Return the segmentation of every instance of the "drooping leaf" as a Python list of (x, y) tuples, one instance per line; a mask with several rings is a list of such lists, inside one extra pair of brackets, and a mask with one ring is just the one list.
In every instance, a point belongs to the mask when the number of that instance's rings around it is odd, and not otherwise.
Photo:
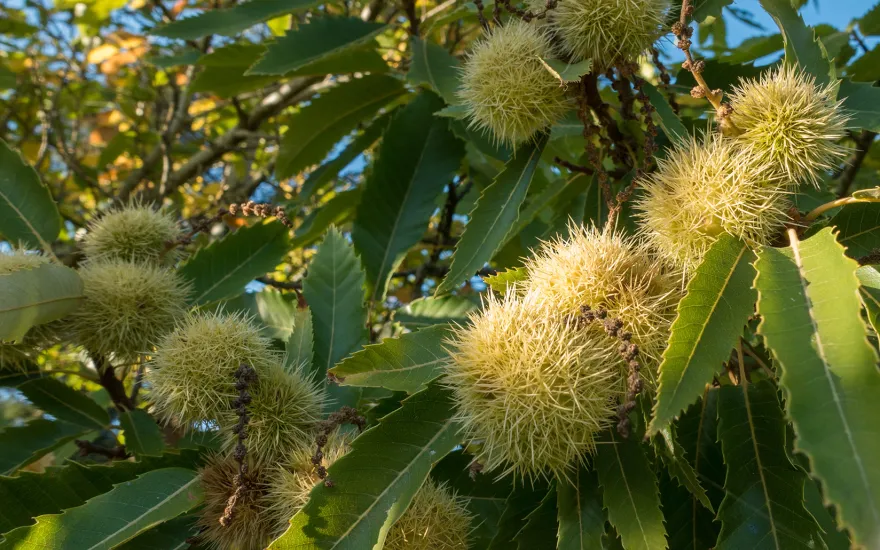
[(404, 91), (401, 81), (386, 75), (372, 75), (351, 80), (330, 89), (290, 118), (288, 128), (282, 139), (276, 165), (276, 175), (282, 179), (289, 178), (311, 165), (321, 162), (335, 144), (361, 121), (372, 117), (381, 108)]
[(76, 271), (65, 266), (47, 263), (33, 269), (17, 271), (0, 276), (0, 340), (16, 341), (23, 337), (31, 327), (59, 319), (74, 311), (83, 301), (83, 284)]
[(547, 58), (542, 58), (541, 61), (545, 68), (563, 85), (569, 82), (576, 82), (585, 74), (589, 73), (592, 67), (592, 59), (588, 59), (575, 63), (569, 63), (555, 59)]
[(455, 296), (443, 296), (439, 297), (428, 297), (415, 300), (395, 312), (394, 319), (410, 330), (414, 330), (438, 324), (458, 323), (463, 324), (467, 322), (469, 313), (479, 308), (478, 304), (466, 298)]
[[(307, 277), (303, 280), (303, 293), (311, 310), (314, 335), (314, 360), (313, 369), (319, 379), (323, 379), (327, 371), (342, 359), (357, 349), (366, 339), (366, 312), (363, 301), (364, 273), (352, 247), (337, 229), (331, 227), (310, 263)], [(344, 402), (356, 398), (356, 393), (350, 388), (331, 387), (337, 406), (350, 403)]]
[(856, 203), (844, 207), (829, 221), (829, 226), (837, 228), (839, 232), (837, 236), (838, 241), (846, 248), (847, 255), (855, 259), (869, 254), (876, 248), (880, 247), (880, 204), (864, 203)]
[(365, 21), (359, 18), (351, 18), (323, 16), (314, 18), (308, 23), (288, 32), (274, 42), (269, 44), (265, 53), (251, 68), (247, 74), (254, 75), (282, 75), (331, 58), (363, 45), (372, 40), (386, 28), (384, 24)]
[(316, 208), (304, 219), (302, 224), (296, 229), (294, 238), (291, 243), (291, 249), (297, 249), (309, 246), (319, 240), (329, 227), (342, 225), (354, 217), (357, 207), (361, 200), (363, 193), (363, 187), (359, 186), (351, 190), (338, 193), (329, 200)]
[(752, 62), (764, 56), (770, 55), (783, 49), (784, 45), (782, 35), (778, 33), (769, 35), (752, 37), (745, 40), (734, 50), (722, 58), (725, 63), (732, 64), (738, 64)]
[(815, 518), (821, 529), (820, 533), (824, 540), (828, 550), (850, 550), (852, 546), (846, 530), (840, 530), (834, 521), (833, 516), (834, 514), (833, 509), (825, 504), (817, 481), (809, 479), (805, 482), (804, 491), (804, 505), (807, 511)]
[(429, 40), (422, 40), (417, 37), (413, 37), (410, 42), (412, 53), (412, 60), (406, 78), (415, 85), (424, 84), (441, 96), (447, 105), (456, 105), (460, 103), (456, 94), (459, 87), (459, 79), (458, 70), (460, 64), (458, 60), (439, 45)]
[(450, 132), (446, 121), (433, 117), (433, 113), (443, 106), (438, 96), (425, 92), (396, 114), (384, 136), (378, 159), (375, 163), (359, 205), (352, 233), (352, 239), (363, 260), (368, 282), (371, 288), (370, 299), (376, 301), (383, 300), (391, 275), (405, 254), (424, 234), (435, 207), (435, 198), (451, 181), (464, 153), (463, 144)]
[(150, 414), (140, 408), (120, 413), (119, 421), (124, 434), (126, 449), (137, 457), (150, 456), (161, 456), (165, 449), (165, 445), (160, 427)]
[(548, 140), (545, 133), (533, 142), (523, 146), (506, 165), (490, 186), (484, 189), (473, 211), (464, 232), (456, 246), (449, 272), (437, 288), (436, 295), (448, 293), (481, 268), (504, 243), (510, 228), (515, 222), (543, 150)]
[(0, 455), (0, 474), (7, 475), (35, 461), (60, 446), (74, 439), (82, 436), (90, 430), (81, 426), (61, 421), (52, 421), (42, 418), (38, 418), (21, 426), (7, 427), (0, 434), (0, 447), (3, 451)]
[(758, 310), (762, 319), (758, 330), (775, 357), (780, 371), (779, 385), (783, 389), (787, 409), (797, 436), (795, 448), (809, 457), (813, 476), (821, 481), (825, 497), (836, 505), (839, 525), (852, 529), (854, 543), (870, 545), (880, 538), (880, 471), (872, 465), (880, 463), (880, 441), (871, 423), (864, 420), (880, 415), (880, 372), (877, 368), (877, 356), (866, 337), (866, 327), (860, 315), (856, 262), (846, 257), (830, 228), (826, 228), (804, 241), (793, 239), (788, 249), (763, 248), (759, 255), (755, 285), (759, 292)]
[(815, 520), (804, 508), (803, 495), (806, 474), (790, 462), (785, 449), (785, 424), (774, 386), (766, 381), (752, 385), (746, 382), (739, 386), (720, 387), (719, 406), (719, 436), (728, 470), (724, 487), (726, 495), (717, 513), (722, 526), (717, 545), (718, 550), (745, 548), (784, 550), (822, 547), (819, 527)]
[(552, 548), (555, 543), (558, 529), (557, 524), (557, 496), (555, 486), (551, 486), (550, 490), (546, 492), (538, 507), (528, 514), (524, 519), (524, 524), (514, 540), (519, 550), (531, 550), (537, 548)]
[(328, 469), (335, 486), (330, 488), (320, 484), (313, 490), (308, 504), (293, 517), (287, 531), (268, 547), (274, 550), (305, 548), (369, 549), (382, 542), (391, 523), (402, 514), (430, 472), (431, 466), (454, 448), (460, 441), (458, 422), (453, 420), (454, 408), (450, 392), (435, 384), (404, 400), (401, 408), (382, 419), (379, 424), (359, 436), (351, 445), (351, 450)]
[(714, 512), (713, 507), (703, 487), (700, 482), (696, 471), (688, 460), (683, 448), (667, 429), (661, 431), (664, 442), (659, 445), (660, 449), (658, 452), (670, 476), (686, 489), (708, 510)]
[(40, 378), (24, 383), (18, 388), (30, 402), (46, 413), (50, 414), (60, 420), (91, 429), (103, 429), (109, 425), (110, 419), (107, 411), (86, 395), (53, 378)]
[(192, 284), (191, 304), (200, 305), (232, 297), (240, 293), (248, 283), (255, 278), (275, 269), (289, 249), (288, 229), (278, 221), (271, 221), (240, 228), (220, 240), (198, 250), (178, 271), (181, 276)]
[(880, 333), (880, 301), (880, 273), (872, 266), (862, 266), (855, 272), (860, 282), (860, 295), (868, 315), (868, 320), (876, 332)]
[(300, 368), (305, 368), (310, 371), (313, 363), (314, 345), (314, 335), (311, 310), (307, 308), (296, 310), (295, 314), (293, 330), (288, 339), (286, 345), (286, 353), (284, 361), (284, 368), (289, 371)]
[(549, 487), (546, 482), (539, 482), (532, 485), (528, 484), (516, 486), (507, 498), (506, 505), (498, 524), (498, 531), (486, 550), (510, 550), (516, 536), (522, 528), (525, 518), (539, 506)]
[(380, 343), (366, 346), (337, 365), (329, 372), (339, 378), (342, 385), (377, 387), (382, 387), (392, 390), (413, 393), (419, 391), (429, 382), (441, 374), (443, 365), (448, 359), (448, 353), (444, 347), (444, 341), (450, 334), (450, 330), (444, 325), (427, 328), (395, 338), (387, 338)]
[(165, 468), (146, 473), (134, 480), (116, 486), (113, 490), (93, 498), (80, 507), (70, 509), (60, 514), (39, 516), (36, 525), (18, 528), (6, 534), (0, 549), (27, 548), (40, 548), (48, 550), (95, 550), (112, 548), (165, 521), (192, 509), (201, 504), (203, 497), (199, 477), (195, 471), (179, 468)]
[(188, 514), (172, 519), (144, 532), (132, 539), (118, 546), (113, 550), (186, 550), (192, 547), (188, 539), (198, 534), (199, 530), (197, 524), (198, 516), (194, 514)]
[(226, 36), (234, 36), (254, 25), (280, 15), (309, 8), (317, 4), (317, 0), (253, 0), (225, 9), (212, 9), (195, 16), (181, 19), (153, 29), (152, 34), (165, 37), (189, 40), (195, 40), (211, 34), (218, 34)]
[(59, 234), (61, 227), (61, 220), (57, 207), (48, 187), (42, 182), (34, 169), (26, 163), (20, 155), (8, 146), (6, 142), (0, 139), (0, 235), (13, 244), (21, 243), (40, 248), (46, 252), (51, 252), (50, 244)]
[(558, 536), (556, 549), (561, 550), (587, 550), (593, 548), (601, 548), (601, 541), (605, 528), (605, 519), (603, 511), (602, 494), (596, 473), (582, 465), (571, 474), (571, 480), (557, 479)]
[(649, 83), (643, 81), (642, 86), (644, 92), (648, 97), (658, 116), (661, 127), (670, 141), (674, 142), (685, 138), (689, 135), (683, 123), (673, 110), (667, 98), (655, 87)]
[(830, 79), (829, 75), (831, 68), (821, 43), (816, 40), (813, 29), (805, 24), (801, 16), (792, 5), (791, 0), (760, 0), (760, 4), (774, 20), (782, 33), (785, 46), (786, 58), (786, 63), (799, 66), (814, 76), (819, 84), (828, 83)]
[(608, 513), (608, 519), (618, 532), (625, 548), (629, 550), (665, 550), (667, 546), (656, 476), (635, 433), (625, 440), (612, 427), (605, 432), (597, 447), (595, 466), (603, 492), (603, 501)]
[(666, 426), (700, 395), (728, 358), (754, 308), (757, 295), (751, 287), (754, 279), (754, 255), (747, 244), (729, 235), (722, 235), (711, 247), (687, 287), (687, 294), (679, 304), (676, 318), (672, 326), (670, 340), (660, 367), (659, 385), (649, 432), (655, 433)]

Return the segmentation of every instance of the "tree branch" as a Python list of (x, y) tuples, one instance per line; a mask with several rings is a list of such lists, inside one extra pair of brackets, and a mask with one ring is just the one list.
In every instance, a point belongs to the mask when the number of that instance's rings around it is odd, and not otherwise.
[(877, 134), (875, 131), (863, 130), (856, 139), (856, 148), (850, 160), (839, 174), (840, 181), (838, 185), (837, 196), (843, 198), (849, 194), (849, 190), (863, 163)]

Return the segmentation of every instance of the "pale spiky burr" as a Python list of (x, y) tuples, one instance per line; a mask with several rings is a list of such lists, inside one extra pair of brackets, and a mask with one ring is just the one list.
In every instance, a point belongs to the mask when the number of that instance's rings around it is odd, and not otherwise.
[(472, 530), (472, 516), (467, 509), (465, 500), (443, 484), (437, 484), (429, 477), (416, 494), (406, 511), (391, 528), (386, 539), (383, 550), (464, 550), (468, 548), (469, 537)]
[(136, 204), (114, 210), (89, 224), (88, 231), (83, 240), (83, 249), (89, 261), (119, 259), (137, 262), (149, 262), (171, 264), (177, 259), (176, 252), (167, 245), (179, 238), (182, 232), (175, 220), (169, 213), (146, 206)]

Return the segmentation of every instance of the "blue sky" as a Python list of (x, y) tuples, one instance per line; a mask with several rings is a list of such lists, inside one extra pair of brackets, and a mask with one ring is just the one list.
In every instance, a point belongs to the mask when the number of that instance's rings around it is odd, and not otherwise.
[[(861, 16), (871, 8), (875, 2), (871, 0), (809, 0), (808, 4), (801, 9), (801, 13), (806, 23), (812, 26), (821, 23), (828, 23), (844, 31), (851, 21)], [(765, 27), (766, 32), (758, 31), (728, 16), (728, 40), (730, 45), (734, 46), (750, 36), (779, 32), (771, 17), (762, 9), (758, 0), (735, 0), (733, 6), (750, 11), (753, 15), (756, 21)]]

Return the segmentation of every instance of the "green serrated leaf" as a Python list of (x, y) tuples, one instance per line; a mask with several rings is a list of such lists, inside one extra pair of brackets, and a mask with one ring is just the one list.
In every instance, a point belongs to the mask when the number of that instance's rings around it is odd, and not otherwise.
[(352, 232), (352, 239), (362, 258), (370, 288), (370, 300), (377, 302), (384, 298), (390, 277), (408, 250), (417, 243), (426, 230), (435, 207), (435, 199), (452, 180), (464, 154), (464, 145), (451, 132), (446, 121), (433, 117), (433, 113), (443, 106), (440, 97), (425, 91), (396, 114), (387, 130), (358, 208)]
[(456, 95), (459, 87), (459, 61), (444, 48), (429, 40), (422, 40), (417, 37), (413, 37), (410, 43), (412, 54), (412, 61), (406, 77), (412, 83), (416, 85), (424, 84), (441, 96), (447, 105), (456, 105), (460, 103)]
[(557, 509), (556, 505), (557, 495), (555, 487), (551, 487), (545, 494), (538, 507), (531, 511), (524, 519), (524, 525), (514, 539), (519, 550), (531, 550), (537, 548), (552, 548), (557, 536)]
[(190, 88), (192, 92), (211, 92), (221, 98), (229, 98), (242, 93), (257, 90), (278, 80), (275, 76), (258, 76), (244, 75), (248, 68), (265, 50), (265, 46), (254, 44), (229, 44), (203, 56), (198, 60), (198, 64), (204, 67), (196, 76), (192, 83)]
[(505, 166), (504, 170), (498, 175), (490, 186), (484, 189), (474, 209), (469, 216), (470, 220), (456, 246), (449, 272), (437, 288), (436, 294), (440, 295), (452, 291), (462, 282), (479, 270), (497, 251), (504, 243), (511, 226), (516, 222), (520, 209), (544, 148), (547, 142), (547, 135), (543, 134), (532, 143), (525, 144)]
[(791, 0), (760, 0), (761, 5), (764, 9), (774, 20), (782, 33), (786, 55), (786, 63), (798, 66), (814, 76), (818, 84), (827, 84), (830, 80), (830, 73), (832, 69), (821, 44), (817, 41), (813, 29), (805, 24), (801, 16), (792, 5)]
[(76, 271), (67, 267), (47, 262), (33, 269), (18, 271), (0, 276), (0, 340), (16, 341), (20, 339), (34, 326), (59, 319), (74, 311), (83, 301), (83, 284)]
[(773, 353), (781, 372), (779, 383), (784, 392), (787, 411), (797, 435), (796, 449), (810, 458), (812, 475), (822, 482), (825, 497), (837, 506), (839, 524), (852, 530), (854, 543), (869, 545), (880, 539), (880, 470), (872, 465), (880, 463), (880, 440), (868, 419), (880, 416), (880, 373), (876, 366), (878, 357), (866, 338), (866, 327), (860, 315), (856, 261), (846, 258), (830, 227), (801, 242), (795, 238), (787, 249), (762, 248), (756, 266), (758, 273), (755, 285), (759, 293), (758, 310), (762, 319), (758, 330)]
[(70, 460), (64, 467), (50, 466), (42, 473), (21, 471), (14, 477), (0, 476), (0, 500), (3, 504), (0, 516), (0, 533), (6, 533), (14, 528), (34, 524), (33, 518), (47, 514), (56, 514), (66, 509), (82, 505), (86, 500), (109, 491), (117, 484), (133, 480), (140, 474), (160, 468), (181, 467), (193, 469), (201, 463), (200, 452), (186, 450), (178, 454), (167, 454), (160, 457), (147, 457), (136, 462), (116, 461), (107, 464), (85, 465)]
[(466, 298), (454, 296), (418, 298), (395, 312), (394, 319), (410, 330), (414, 330), (438, 324), (458, 323), (463, 324), (467, 323), (469, 313), (479, 308), (476, 303)]
[(605, 528), (605, 519), (603, 511), (602, 494), (596, 473), (582, 465), (573, 472), (570, 480), (557, 479), (557, 497), (558, 523), (557, 550), (586, 550), (594, 548), (601, 548), (601, 541)]
[(714, 512), (714, 509), (704, 489), (699, 481), (697, 472), (687, 459), (685, 451), (675, 438), (666, 429), (661, 432), (666, 443), (661, 446), (659, 454), (670, 476), (686, 489), (708, 510)]
[(674, 143), (689, 136), (687, 129), (673, 110), (668, 100), (659, 90), (649, 83), (643, 81), (642, 86), (643, 91), (647, 95), (659, 118), (660, 125), (669, 140)]
[(525, 267), (518, 267), (498, 272), (494, 275), (491, 275), (484, 278), (484, 282), (488, 285), (495, 291), (501, 293), (507, 292), (509, 286), (525, 280), (529, 274)]
[(880, 205), (869, 203), (856, 203), (844, 207), (830, 220), (829, 225), (838, 229), (837, 239), (846, 249), (847, 254), (851, 257), (856, 258), (870, 254), (875, 248), (880, 247)]
[[(303, 294), (311, 310), (314, 335), (314, 360), (313, 369), (319, 380), (324, 380), (327, 371), (342, 359), (359, 348), (366, 340), (366, 312), (363, 301), (365, 277), (359, 261), (352, 247), (337, 229), (331, 227), (310, 263), (308, 274), (303, 282)], [(334, 406), (356, 403), (356, 392), (349, 388), (330, 387), (332, 397), (337, 400)]]
[(363, 45), (372, 40), (386, 28), (385, 24), (365, 21), (359, 18), (349, 18), (324, 16), (314, 18), (308, 24), (303, 25), (279, 38), (273, 43), (268, 44), (266, 53), (251, 67), (247, 74), (252, 75), (282, 75), (331, 58)]
[(880, 78), (880, 47), (875, 47), (857, 59), (849, 66), (848, 71), (854, 81), (868, 82), (872, 83)]
[(256, 24), (280, 15), (310, 8), (319, 2), (313, 0), (254, 0), (226, 9), (213, 9), (192, 17), (184, 18), (155, 28), (151, 34), (177, 39), (194, 40), (213, 34), (218, 34), (232, 37)]
[(374, 116), (378, 110), (403, 93), (404, 89), (400, 81), (390, 76), (382, 75), (372, 75), (361, 78), (350, 80), (327, 91), (289, 119), (288, 128), (282, 139), (275, 172), (279, 178), (286, 179), (298, 173), (309, 166), (320, 162), (338, 141), (353, 130), (356, 125), (363, 120)]
[(544, 66), (553, 77), (559, 80), (561, 84), (578, 81), (584, 75), (590, 72), (592, 68), (592, 59), (588, 59), (575, 63), (569, 63), (555, 59), (547, 58), (540, 58), (541, 61)]
[(4, 449), (0, 456), (0, 474), (7, 475), (35, 461), (60, 446), (81, 436), (91, 430), (78, 425), (60, 421), (51, 421), (40, 417), (21, 426), (7, 427), (0, 434), (0, 448)]
[(60, 420), (92, 429), (103, 429), (109, 425), (110, 419), (107, 411), (82, 392), (73, 389), (57, 379), (51, 378), (40, 378), (22, 384), (18, 388), (30, 402), (46, 413), (50, 414)]
[(197, 524), (198, 516), (194, 514), (188, 514), (169, 520), (144, 532), (123, 544), (115, 547), (114, 550), (186, 550), (192, 547), (188, 539), (198, 534), (199, 528)]
[(464, 105), (454, 104), (439, 110), (435, 113), (435, 116), (453, 119), (456, 120), (463, 120), (467, 118), (470, 110)]
[(864, 266), (859, 268), (856, 272), (860, 285), (860, 295), (864, 306), (868, 314), (868, 319), (871, 325), (878, 334), (880, 334), (880, 273), (872, 266)]
[(179, 468), (165, 468), (146, 473), (134, 480), (117, 486), (107, 493), (95, 497), (79, 507), (70, 509), (60, 514), (39, 516), (35, 525), (16, 529), (6, 534), (0, 549), (27, 548), (39, 548), (49, 550), (98, 550), (109, 549), (130, 539), (158, 524), (175, 517), (201, 504), (203, 497), (198, 475), (195, 471)]
[(363, 350), (351, 355), (329, 371), (339, 379), (342, 385), (356, 386), (383, 387), (390, 390), (414, 393), (421, 390), (427, 383), (441, 375), (443, 366), (448, 360), (448, 353), (444, 347), (444, 341), (451, 334), (447, 326), (433, 326), (414, 332), (408, 333), (396, 338), (387, 338), (380, 343), (366, 346)]
[(612, 427), (604, 433), (597, 446), (595, 465), (603, 492), (603, 498), (609, 521), (616, 529), (626, 550), (665, 550), (667, 546), (656, 476), (639, 441), (635, 434), (623, 440)]
[(152, 416), (142, 409), (135, 409), (120, 413), (119, 421), (124, 433), (126, 449), (137, 457), (150, 456), (162, 456), (165, 447), (161, 429)]
[(844, 101), (843, 106), (852, 117), (848, 125), (852, 128), (861, 128), (877, 132), (880, 131), (880, 88), (866, 82), (853, 82), (848, 79), (844, 79), (840, 83), (837, 96)]
[(700, 395), (728, 358), (754, 308), (757, 295), (751, 287), (754, 279), (754, 254), (745, 243), (729, 235), (722, 235), (711, 247), (687, 287), (687, 294), (679, 304), (676, 318), (672, 326), (670, 340), (660, 367), (659, 384), (649, 431), (655, 433), (666, 426)]
[(379, 424), (360, 435), (351, 445), (351, 450), (328, 469), (335, 487), (316, 486), (307, 505), (293, 517), (287, 531), (268, 548), (279, 550), (309, 547), (359, 550), (381, 545), (389, 527), (405, 510), (428, 475), (433, 464), (447, 454), (460, 442), (459, 425), (454, 419), (454, 407), (450, 391), (433, 384), (426, 389), (404, 400), (401, 408), (382, 419)]
[(287, 228), (278, 221), (268, 221), (239, 229), (220, 240), (200, 249), (183, 265), (179, 268), (178, 273), (192, 285), (191, 301), (192, 305), (201, 305), (236, 296), (253, 279), (275, 269), (290, 248)]
[(284, 366), (285, 370), (290, 371), (298, 369), (304, 369), (307, 371), (311, 371), (313, 361), (314, 347), (314, 335), (311, 310), (307, 308), (296, 310), (295, 315), (293, 329), (286, 343), (286, 352), (284, 362)]
[(297, 249), (312, 245), (320, 239), (331, 226), (341, 226), (353, 218), (363, 195), (363, 185), (350, 190), (339, 193), (326, 202), (318, 206), (305, 218), (300, 226), (295, 231), (294, 238), (291, 242), (291, 249)]
[(693, 503), (691, 493), (677, 482), (661, 471), (660, 480), (661, 503), (668, 532), (667, 536), (669, 547), (678, 550), (703, 550), (715, 547), (717, 539), (718, 530), (714, 528), (716, 522), (713, 522), (714, 514), (698, 503)]
[(501, 517), (498, 522), (498, 529), (496, 534), (486, 550), (510, 550), (511, 545), (523, 526), (523, 522), (527, 516), (539, 506), (547, 492), (548, 486), (545, 481), (533, 484), (515, 487), (508, 497)]
[(724, 487), (725, 495), (718, 512), (721, 530), (716, 548), (723, 550), (753, 549), (794, 550), (824, 547), (817, 522), (804, 508), (803, 499), (804, 483), (807, 477), (803, 471), (791, 464), (785, 449), (785, 424), (774, 386), (766, 381), (753, 385), (744, 382), (742, 386), (728, 386), (720, 388), (719, 405), (719, 437), (728, 469)]
[(61, 219), (57, 207), (48, 187), (42, 182), (34, 169), (16, 152), (0, 138), (0, 234), (13, 244), (21, 243), (40, 248), (48, 254), (52, 251), (50, 244), (59, 234), (61, 227)]
[(859, 19), (859, 27), (863, 34), (871, 36), (880, 35), (880, 3), (875, 3), (875, 5)]

